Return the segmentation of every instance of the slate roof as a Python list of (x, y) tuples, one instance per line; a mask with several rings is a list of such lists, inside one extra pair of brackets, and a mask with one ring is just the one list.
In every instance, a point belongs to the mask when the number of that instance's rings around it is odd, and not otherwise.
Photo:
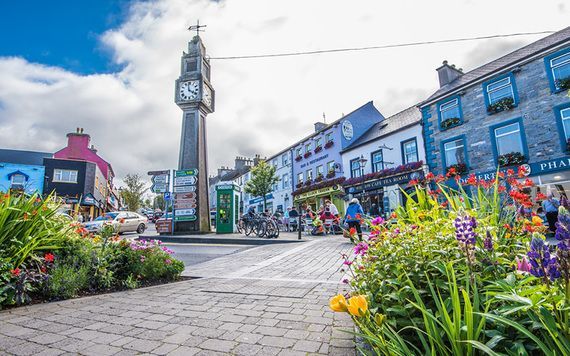
[(435, 99), (443, 96), (457, 89), (474, 83), (493, 73), (498, 72), (514, 64), (534, 55), (548, 50), (560, 44), (570, 40), (570, 26), (559, 31), (512, 52), (506, 55), (470, 71), (459, 77), (450, 83), (440, 88), (427, 99), (419, 105), (422, 106)]
[(340, 152), (346, 152), (372, 141), (392, 134), (400, 130), (416, 124), (420, 123), (421, 119), (421, 112), (416, 106), (412, 106), (383, 120), (384, 121), (379, 122), (374, 125), (366, 132), (354, 142), (343, 150)]
[(53, 153), (40, 152), (19, 150), (5, 149), (0, 149), (0, 163), (8, 163), (30, 165), (34, 165), (43, 166), (43, 158), (53, 158)]

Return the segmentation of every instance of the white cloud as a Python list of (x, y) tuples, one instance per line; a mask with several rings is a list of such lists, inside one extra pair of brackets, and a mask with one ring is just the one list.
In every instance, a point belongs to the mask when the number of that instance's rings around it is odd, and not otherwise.
[[(64, 146), (66, 133), (83, 126), (103, 156), (112, 163), (119, 177), (131, 172), (143, 173), (152, 169), (174, 168), (177, 162), (182, 112), (174, 103), (174, 81), (179, 74), (180, 55), (193, 35), (184, 30), (198, 18), (208, 26), (203, 38), (211, 56), (269, 53), (362, 46), (525, 31), (560, 29), (568, 24), (562, 10), (557, 2), (503, 1), (380, 2), (371, 0), (358, 2), (289, 0), (285, 1), (247, 0), (212, 1), (165, 0), (133, 3), (124, 24), (101, 35), (101, 44), (123, 69), (116, 73), (83, 76), (61, 69), (28, 62), (21, 58), (0, 58), (0, 147), (54, 151)], [(208, 118), (209, 164), (212, 171), (221, 164), (230, 165), (235, 155), (272, 154), (309, 133), (325, 111), (328, 120), (333, 120), (370, 100), (387, 116), (416, 103), (437, 88), (436, 68), (444, 58), (468, 70), (530, 41), (538, 37), (527, 37), (514, 40), (494, 40), (483, 43), (473, 42), (360, 52), (281, 58), (231, 61), (213, 60), (212, 79), (217, 92), (216, 112)]]

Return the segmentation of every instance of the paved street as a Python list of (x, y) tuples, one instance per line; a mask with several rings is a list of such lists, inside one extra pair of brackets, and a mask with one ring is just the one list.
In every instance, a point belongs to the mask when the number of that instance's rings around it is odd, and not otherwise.
[(211, 355), (225, 354), (244, 355), (304, 355), (309, 354), (354, 355), (355, 351), (350, 334), (340, 330), (352, 330), (352, 323), (346, 314), (331, 313), (328, 309), (328, 299), (344, 287), (340, 282), (341, 253), (349, 251), (350, 247), (341, 237), (325, 237), (301, 243), (259, 246), (243, 249), (205, 262), (188, 266), (184, 275), (200, 278), (167, 285), (27, 307), (0, 312), (0, 353), (21, 355), (38, 354), (132, 355), (136, 354)]

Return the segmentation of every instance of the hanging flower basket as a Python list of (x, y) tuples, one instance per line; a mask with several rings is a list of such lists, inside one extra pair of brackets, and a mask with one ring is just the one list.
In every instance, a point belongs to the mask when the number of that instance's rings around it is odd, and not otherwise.
[(512, 152), (510, 153), (504, 154), (499, 156), (498, 159), (498, 163), (500, 167), (510, 166), (514, 165), (518, 165), (526, 163), (527, 159), (525, 155), (519, 152)]
[(505, 98), (487, 106), (487, 112), (490, 114), (497, 113), (503, 111), (509, 110), (515, 107), (514, 101), (513, 98)]
[(440, 125), (442, 129), (446, 130), (452, 127), (457, 126), (461, 123), (461, 120), (458, 118), (450, 118), (443, 120)]
[(306, 152), (303, 156), (305, 159), (311, 156), (312, 153), (309, 151), (310, 152)]
[(333, 146), (334, 145), (334, 141), (331, 140), (331, 141), (326, 142), (324, 146), (327, 149)]
[(312, 184), (312, 180), (311, 179), (307, 179), (304, 184), (306, 186), (310, 186)]
[(300, 161), (302, 158), (302, 156), (298, 155), (300, 156), (297, 156), (295, 157), (295, 161)]
[(315, 153), (319, 153), (318, 152), (322, 151), (323, 147), (322, 149), (322, 146), (318, 145), (320, 146), (317, 146), (314, 150)]
[(460, 163), (452, 165), (451, 165), (447, 167), (447, 170), (446, 175), (449, 177), (453, 177), (459, 175), (461, 175), (467, 172), (467, 167), (465, 163)]
[(566, 89), (570, 89), (570, 76), (568, 77), (557, 80), (556, 81), (556, 86), (561, 89), (565, 90)]
[(334, 170), (331, 170), (327, 173), (326, 178), (329, 179), (335, 177), (336, 173)]
[(316, 176), (315, 181), (316, 182), (320, 182), (324, 180), (324, 178), (323, 174), (320, 173)]

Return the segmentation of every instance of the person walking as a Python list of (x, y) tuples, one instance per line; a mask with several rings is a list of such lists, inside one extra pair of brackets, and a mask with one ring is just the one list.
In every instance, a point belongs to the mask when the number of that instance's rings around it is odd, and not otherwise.
[(542, 207), (546, 215), (546, 218), (548, 222), (549, 228), (551, 232), (556, 232), (556, 223), (558, 219), (558, 209), (561, 203), (555, 197), (554, 199), (552, 192), (547, 192), (547, 199), (542, 202)]
[[(359, 241), (362, 241), (361, 218), (363, 214), (363, 210), (357, 198), (353, 198), (349, 204), (346, 211), (345, 220), (347, 222), (349, 229), (354, 228), (358, 234)], [(352, 241), (352, 236), (351, 239)]]
[(291, 207), (288, 207), (284, 213), (283, 216), (283, 223), (285, 227), (287, 232), (289, 232), (289, 223)]

